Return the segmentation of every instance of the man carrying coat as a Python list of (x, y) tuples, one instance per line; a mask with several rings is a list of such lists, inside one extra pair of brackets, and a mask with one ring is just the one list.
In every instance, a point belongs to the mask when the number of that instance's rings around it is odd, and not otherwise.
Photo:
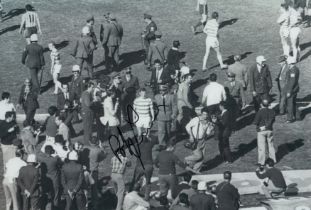
[(45, 63), (43, 52), (43, 47), (36, 42), (38, 42), (38, 38), (37, 34), (32, 34), (30, 37), (30, 44), (26, 46), (26, 47), (22, 55), (22, 64), (26, 65), (29, 69), (31, 79), (33, 86), (33, 90), (38, 92), (39, 94), (40, 90), (40, 85), (38, 79), (38, 72), (44, 67)]
[(106, 63), (106, 68), (110, 69), (111, 67), (114, 69), (118, 68), (120, 63), (119, 62), (119, 47), (120, 47), (123, 35), (123, 28), (121, 24), (117, 22), (116, 18), (114, 15), (110, 14), (109, 16), (110, 20), (110, 24), (108, 26), (104, 31), (104, 35), (103, 39), (102, 44), (107, 46), (108, 50), (108, 60)]

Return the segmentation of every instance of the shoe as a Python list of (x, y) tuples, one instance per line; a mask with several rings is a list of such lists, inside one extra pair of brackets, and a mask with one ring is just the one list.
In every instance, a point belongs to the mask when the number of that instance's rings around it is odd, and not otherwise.
[(289, 123), (294, 123), (296, 121), (294, 120), (287, 120), (286, 123), (291, 124)]
[(228, 65), (225, 64), (222, 66), (221, 67), (222, 70), (227, 69), (228, 69)]
[(207, 68), (205, 68), (201, 70), (204, 72), (207, 71)]
[(191, 26), (191, 32), (192, 30), (193, 34), (196, 34), (196, 30), (195, 30), (194, 26)]

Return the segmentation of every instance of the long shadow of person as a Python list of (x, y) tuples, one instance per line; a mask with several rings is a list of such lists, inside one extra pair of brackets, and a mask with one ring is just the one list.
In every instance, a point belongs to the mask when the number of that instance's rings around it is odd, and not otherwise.
[(238, 18), (233, 18), (228, 20), (222, 21), (219, 25), (219, 29), (226, 27), (224, 26), (232, 25), (238, 21)]
[(16, 16), (20, 16), (18, 15), (25, 13), (25, 9), (23, 8), (16, 8), (18, 9), (13, 9), (11, 10), (7, 13), (6, 14), (3, 18), (2, 21), (5, 21), (10, 19)]
[(298, 139), (294, 141), (289, 143), (285, 143), (281, 145), (279, 145), (277, 150), (276, 157), (277, 161), (279, 162), (283, 157), (299, 148), (303, 146), (304, 144), (304, 140), (302, 139)]
[(4, 34), (11, 31), (17, 30), (20, 26), (19, 24), (17, 25), (10, 26), (6, 28), (0, 30), (0, 35)]

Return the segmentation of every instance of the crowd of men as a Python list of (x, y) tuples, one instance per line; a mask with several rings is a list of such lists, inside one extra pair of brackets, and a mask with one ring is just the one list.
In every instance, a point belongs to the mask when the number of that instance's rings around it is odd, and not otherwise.
[[(292, 123), (300, 118), (296, 106), (296, 100), (299, 89), (299, 70), (295, 64), (299, 61), (299, 36), (304, 19), (308, 25), (310, 20), (303, 13), (305, 5), (295, 2), (287, 1), (281, 5), (281, 15), (277, 22), (281, 25), (280, 32), (284, 53), (279, 59), (280, 71), (276, 79), (279, 90), (279, 111), (270, 108), (272, 83), (272, 77), (264, 55), (257, 56), (253, 65), (248, 67), (241, 62), (242, 57), (238, 55), (234, 56), (234, 63), (229, 66), (223, 63), (218, 41), (219, 13), (213, 12), (208, 19), (207, 0), (198, 0), (197, 8), (202, 18), (191, 30), (196, 34), (198, 27), (202, 25), (206, 38), (206, 52), (203, 59), (203, 71), (207, 71), (207, 61), (211, 47), (215, 50), (221, 69), (226, 70), (228, 80), (222, 84), (217, 81), (217, 74), (211, 72), (199, 103), (194, 102), (191, 85), (194, 74), (185, 62), (181, 61), (180, 42), (175, 40), (170, 49), (162, 39), (162, 35), (150, 14), (143, 14), (146, 27), (141, 36), (142, 45), (145, 51), (145, 61), (146, 69), (151, 72), (150, 82), (143, 84), (132, 73), (131, 67), (120, 69), (119, 48), (122, 43), (123, 27), (114, 14), (106, 14), (104, 23), (100, 26), (99, 41), (94, 31), (95, 18), (91, 16), (86, 19), (86, 23), (75, 43), (71, 54), (76, 60), (76, 64), (72, 66), (72, 80), (68, 83), (60, 83), (62, 63), (56, 43), (50, 42), (51, 74), (55, 86), (54, 93), (58, 103), (45, 108), (49, 115), (43, 124), (35, 121), (36, 111), (39, 107), (38, 99), (41, 93), (42, 76), (37, 78), (45, 65), (44, 50), (38, 41), (41, 31), (39, 17), (30, 4), (26, 6), (26, 11), (23, 15), (20, 31), (28, 42), (22, 56), (22, 62), (29, 70), (30, 79), (25, 79), (16, 107), (10, 100), (10, 92), (3, 92), (0, 104), (0, 133), (4, 170), (3, 186), (6, 200), (6, 209), (84, 209), (142, 210), (151, 208), (150, 200), (156, 201), (155, 209), (230, 210), (238, 209), (240, 205), (238, 190), (230, 183), (232, 176), (230, 171), (224, 172), (224, 181), (216, 186), (209, 186), (206, 182), (191, 181), (191, 174), (199, 173), (207, 158), (207, 139), (214, 138), (218, 143), (219, 153), (225, 164), (231, 164), (235, 159), (230, 150), (230, 138), (233, 131), (238, 132), (237, 124), (243, 117), (245, 108), (253, 104), (255, 115), (254, 123), (257, 133), (258, 155), (256, 175), (261, 179), (268, 178), (272, 181), (263, 185), (263, 192), (268, 197), (285, 192), (286, 185), (282, 172), (273, 166), (277, 161), (273, 141), (273, 126), (276, 115), (287, 114), (287, 123)], [(103, 76), (95, 76), (94, 72), (93, 55), (101, 44), (105, 52), (103, 58), (106, 71), (110, 73), (110, 82)], [(111, 160), (112, 171), (109, 181), (113, 184), (113, 189), (101, 187), (106, 183), (100, 178), (100, 164), (110, 152), (114, 154)], [(140, 148), (141, 157), (137, 159), (132, 181), (129, 187), (125, 186), (124, 176), (126, 169), (133, 166), (126, 153), (132, 152), (131, 147)], [(174, 153), (175, 144), (182, 140), (186, 148), (193, 151), (181, 161)], [(132, 145), (124, 144), (122, 148), (118, 148), (119, 140), (123, 138), (122, 129), (133, 131), (135, 141)], [(153, 193), (151, 182), (154, 167), (159, 168), (159, 189)], [(16, 109), (22, 108), (26, 117), (22, 127), (16, 123)], [(82, 120), (83, 140), (78, 142), (71, 139), (80, 135), (73, 127)], [(179, 183), (176, 171), (176, 164), (186, 170), (183, 181)], [(112, 191), (118, 199), (104, 200)], [(249, 101), (247, 95), (253, 95), (253, 100)], [(110, 144), (112, 150), (104, 148)], [(153, 129), (155, 122), (158, 129)], [(268, 148), (268, 159), (265, 155)]]

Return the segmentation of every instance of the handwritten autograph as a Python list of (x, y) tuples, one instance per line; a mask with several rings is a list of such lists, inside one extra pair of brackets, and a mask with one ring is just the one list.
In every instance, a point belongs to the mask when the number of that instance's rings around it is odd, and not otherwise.
[[(109, 144), (111, 149), (113, 153), (118, 159), (121, 163), (122, 162), (118, 154), (120, 154), (124, 157), (126, 157), (126, 151), (127, 149), (130, 154), (130, 155), (134, 156), (139, 160), (142, 167), (145, 170), (144, 165), (141, 159), (141, 153), (139, 145), (144, 141), (145, 134), (149, 132), (150, 128), (152, 127), (152, 123), (156, 120), (158, 115), (160, 111), (159, 107), (164, 107), (164, 112), (166, 112), (166, 109), (165, 100), (162, 105), (156, 105), (157, 109), (155, 111), (155, 116), (151, 123), (151, 126), (139, 137), (138, 138), (134, 131), (134, 127), (135, 123), (139, 120), (139, 116), (132, 106), (133, 105), (128, 105), (127, 108), (127, 117), (126, 122), (130, 125), (130, 129), (133, 134), (133, 138), (127, 137), (129, 138), (125, 138), (123, 133), (120, 127), (119, 126), (117, 127), (118, 131), (118, 135), (110, 135), (109, 138)], [(117, 148), (112, 147), (112, 141), (116, 141), (117, 143)], [(131, 120), (131, 113), (133, 113), (133, 118), (136, 118), (136, 120)]]

